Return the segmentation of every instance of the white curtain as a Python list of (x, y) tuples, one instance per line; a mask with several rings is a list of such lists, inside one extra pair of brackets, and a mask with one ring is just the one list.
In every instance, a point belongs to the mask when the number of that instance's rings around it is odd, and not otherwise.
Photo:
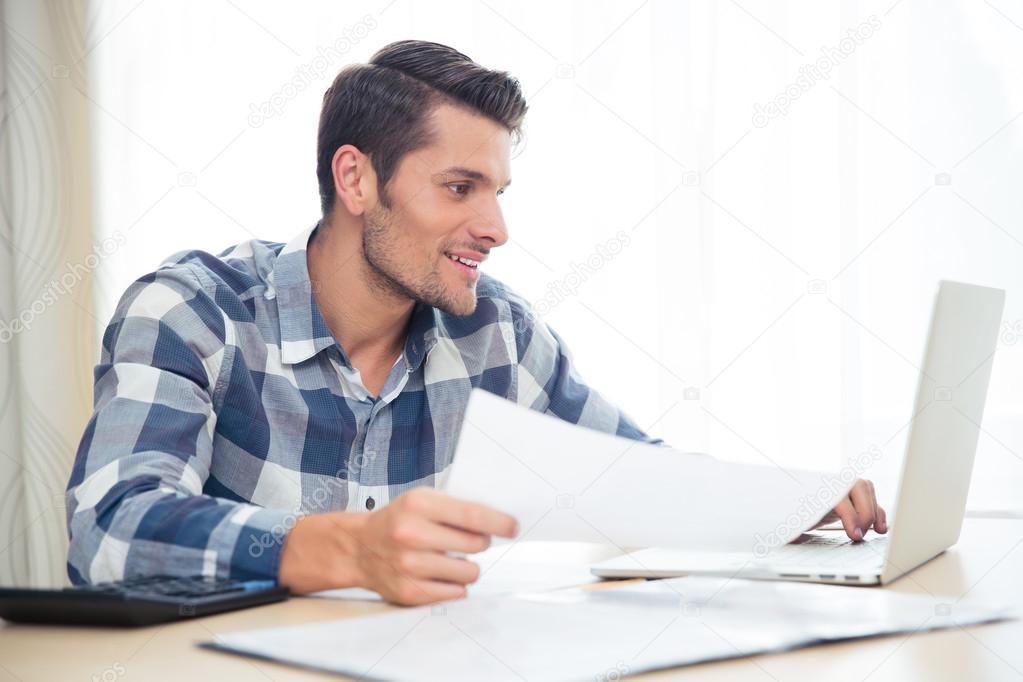
[(0, 202), (3, 218), (0, 227), (0, 584), (51, 585), (66, 583), (65, 561), (66, 541), (63, 495), (75, 448), (86, 421), (91, 400), (91, 369), (96, 353), (91, 274), (101, 264), (102, 250), (94, 248), (90, 217), (91, 186), (86, 102), (78, 92), (87, 89), (84, 59), (87, 49), (84, 3), (55, 0), (48, 2), (4, 2), (0, 2), (2, 117), (0, 125)]
[(492, 262), (492, 272), (529, 297), (569, 342), (586, 377), (650, 429), (681, 448), (710, 451), (715, 457), (834, 469), (847, 457), (868, 453), (887, 497), (897, 475), (933, 291), (939, 278), (959, 279), (1008, 289), (1006, 335), (998, 353), (970, 506), (1014, 507), (1023, 474), (1019, 376), (1022, 317), (1023, 208), (1018, 198), (1023, 99), (1021, 17), (996, 3), (900, 1), (889, 5), (743, 2), (422, 2), (384, 0), (358, 3), (310, 2), (300, 12), (268, 2), (104, 3), (99, 21), (118, 28), (96, 51), (101, 226), (124, 231), (130, 241), (101, 268), (98, 305), (106, 314), (128, 281), (177, 248), (218, 248), (254, 236), (282, 241), (317, 217), (314, 165), (315, 125), (322, 92), (343, 63), (364, 60), (390, 40), (414, 37), (452, 44), (482, 63), (516, 73), (531, 101), (526, 141), (513, 162), (514, 187), (504, 198), (513, 241)]
[(91, 121), (97, 226), (92, 243), (116, 244), (95, 271), (94, 341), (126, 285), (174, 251), (193, 247), (213, 251), (252, 237), (283, 241), (316, 219), (315, 130), (322, 93), (338, 70), (396, 39), (419, 38), (451, 44), (487, 66), (508, 70), (520, 78), (531, 104), (524, 145), (513, 160), (514, 185), (503, 200), (513, 240), (490, 260), (491, 272), (528, 297), (569, 343), (585, 376), (649, 429), (680, 448), (707, 451), (720, 458), (829, 470), (864, 452), (889, 502), (905, 439), (932, 297), (939, 278), (955, 279), (1008, 289), (1007, 306), (969, 506), (1016, 509), (1023, 476), (1020, 371), (1023, 367), (1023, 205), (1019, 200), (1023, 99), (1023, 13), (1002, 2), (894, 0), (889, 4), (790, 2), (511, 2), (507, 0), (316, 2), (285, 6), (274, 2), (115, 0), (90, 5), (90, 84), (82, 93)]

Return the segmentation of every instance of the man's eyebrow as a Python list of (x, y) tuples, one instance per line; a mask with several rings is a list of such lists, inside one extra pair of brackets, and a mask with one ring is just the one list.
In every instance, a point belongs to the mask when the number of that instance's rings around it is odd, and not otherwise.
[[(491, 178), (485, 173), (470, 168), (458, 166), (452, 166), (432, 175), (435, 178), (452, 175), (462, 176), (488, 184), (493, 184)], [(504, 187), (509, 187), (513, 181), (509, 178)]]

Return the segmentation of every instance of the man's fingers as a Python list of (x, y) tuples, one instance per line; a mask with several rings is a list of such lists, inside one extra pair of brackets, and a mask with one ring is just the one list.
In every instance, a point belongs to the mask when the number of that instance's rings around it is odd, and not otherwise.
[(833, 509), (841, 521), (845, 531), (850, 538), (857, 541), (862, 539), (863, 535), (857, 524), (856, 512), (849, 497), (846, 497)]
[(875, 532), (883, 534), (887, 532), (887, 520), (885, 511), (878, 502), (874, 485), (872, 481), (866, 480), (866, 484), (869, 486), (874, 505), (874, 519), (873, 524)]
[(415, 549), (473, 554), (486, 550), (491, 544), (490, 536), (466, 531), (419, 517), (412, 517), (403, 521), (406, 525), (406, 531), (400, 538), (406, 545)]
[(492, 535), (508, 538), (514, 537), (518, 531), (518, 523), (513, 517), (481, 504), (452, 497), (437, 491), (422, 491), (433, 494), (421, 494), (409, 497), (406, 503), (410, 510), (421, 514), (434, 521), (477, 534)]
[(858, 480), (854, 485), (847, 496), (832, 510), (831, 514), (836, 515), (841, 521), (844, 529), (848, 536), (855, 541), (859, 541), (863, 539), (867, 531), (872, 527), (879, 533), (886, 533), (888, 529), (886, 511), (878, 505), (873, 484), (867, 480)]
[(877, 509), (877, 517), (874, 524), (875, 531), (881, 534), (887, 533), (888, 529), (886, 512), (882, 507), (878, 506)]
[(435, 580), (460, 585), (468, 584), (476, 581), (480, 573), (480, 567), (473, 562), (464, 559), (451, 557), (438, 552), (416, 552), (405, 552), (398, 559), (398, 568), (403, 574), (414, 578)]
[(857, 481), (850, 492), (849, 496), (855, 511), (855, 524), (860, 533), (860, 537), (855, 539), (861, 539), (871, 527), (875, 519), (876, 501), (871, 487), (867, 481)]

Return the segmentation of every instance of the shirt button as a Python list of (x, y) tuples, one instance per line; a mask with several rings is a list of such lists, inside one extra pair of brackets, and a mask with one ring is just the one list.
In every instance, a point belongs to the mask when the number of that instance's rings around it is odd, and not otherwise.
[(365, 502), (365, 506), (367, 510), (373, 510), (375, 506), (375, 501), (372, 497), (368, 497)]

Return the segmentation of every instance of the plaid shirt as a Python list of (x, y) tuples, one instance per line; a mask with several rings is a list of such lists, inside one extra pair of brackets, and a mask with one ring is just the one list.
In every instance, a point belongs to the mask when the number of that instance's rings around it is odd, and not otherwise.
[(201, 575), (238, 578), (276, 578), (284, 537), (300, 514), (378, 509), (411, 487), (432, 485), (451, 461), (470, 390), (477, 386), (528, 407), (591, 428), (651, 442), (626, 416), (581, 381), (559, 336), (531, 314), (527, 302), (484, 274), (477, 285), (478, 306), (473, 314), (459, 318), (418, 303), (414, 308), (405, 345), (377, 399), (372, 396), (327, 327), (314, 298), (305, 257), (312, 227), (286, 245), (252, 240), (214, 256), (197, 250), (179, 254), (133, 284), (123, 296), (104, 335), (101, 360), (95, 369), (94, 413), (85, 429), (68, 486), (69, 575), (74, 583), (95, 582), (149, 574)]

